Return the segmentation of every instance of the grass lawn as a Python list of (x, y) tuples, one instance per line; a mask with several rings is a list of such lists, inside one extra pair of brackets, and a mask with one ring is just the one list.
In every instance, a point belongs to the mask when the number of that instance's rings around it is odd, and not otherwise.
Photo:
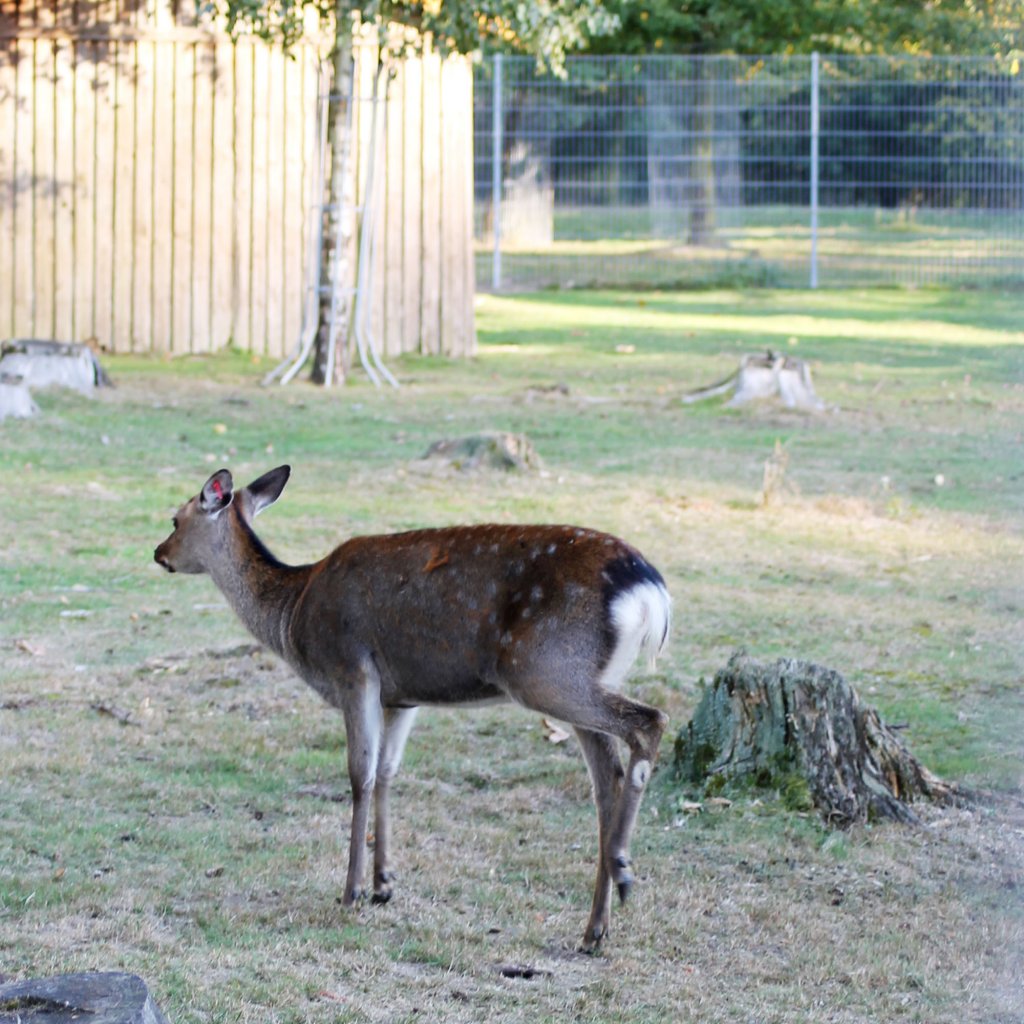
[[(109, 356), (104, 362), (119, 386), (90, 398), (43, 392), (38, 419), (0, 423), (0, 976), (9, 979), (92, 968), (140, 973), (173, 1022), (906, 1021), (1005, 1024), (1022, 1020), (1024, 840), (1024, 298), (1021, 293), (881, 290), (818, 293), (757, 291), (554, 293), (479, 299), (480, 356), (464, 363), (410, 357), (393, 364), (403, 389), (377, 392), (361, 377), (330, 393), (303, 383), (266, 391), (258, 382), (269, 366), (238, 353), (172, 362)], [(173, 512), (221, 464), (245, 482), (283, 461), (294, 467), (286, 493), (259, 521), (262, 538), (284, 561), (307, 562), (352, 534), (472, 521), (579, 522), (626, 536), (662, 570), (676, 599), (672, 646), (653, 672), (638, 666), (630, 691), (667, 711), (673, 722), (633, 840), (637, 885), (599, 958), (574, 952), (589, 906), (596, 832), (584, 765), (574, 743), (549, 744), (539, 719), (517, 708), (422, 712), (394, 791), (396, 896), (386, 907), (341, 908), (349, 803), (342, 720), (268, 653), (253, 647), (208, 579), (165, 575), (151, 560)], [(757, 657), (799, 656), (835, 667), (901, 731), (911, 750), (938, 774), (991, 793), (977, 809), (923, 809), (926, 827), (864, 826), (837, 834), (761, 792), (695, 815), (671, 773), (672, 743), (708, 679), (739, 646)], [(809, 360), (828, 413), (683, 404), (684, 393), (730, 374), (742, 354), (773, 347)], [(464, 474), (429, 471), (418, 460), (432, 440), (486, 429), (526, 432), (545, 462), (540, 472)], [(778, 442), (789, 455), (784, 483), (763, 501), (764, 464)], [(531, 979), (501, 976), (508, 964), (534, 967)]]
[[(517, 242), (513, 229), (502, 241), (501, 274), (502, 290), (526, 291), (547, 288), (619, 288), (806, 287), (810, 276), (812, 240), (807, 206), (717, 207), (713, 239), (704, 245), (686, 241), (690, 233), (687, 211), (644, 206), (558, 207), (553, 214), (553, 240), (549, 243)], [(826, 288), (904, 285), (985, 288), (1016, 287), (1024, 270), (1024, 247), (1020, 219), (998, 212), (840, 207), (822, 205), (815, 243), (820, 284)], [(489, 204), (477, 206), (476, 278), (481, 288), (491, 287), (494, 244), (488, 233)]]

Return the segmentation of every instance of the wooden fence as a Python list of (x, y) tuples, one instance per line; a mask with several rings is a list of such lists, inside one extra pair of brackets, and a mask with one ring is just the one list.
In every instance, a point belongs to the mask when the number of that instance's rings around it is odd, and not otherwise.
[[(64, 16), (51, 4), (0, 8), (0, 336), (93, 340), (115, 352), (202, 353), (233, 343), (256, 354), (278, 357), (288, 352), (299, 338), (309, 236), (317, 211), (311, 207), (318, 56), (313, 42), (302, 42), (290, 56), (250, 39), (234, 43), (225, 35), (177, 22), (164, 7), (103, 22), (103, 9), (80, 0)], [(467, 62), (428, 55), (400, 66), (390, 85), (383, 172), (384, 206), (379, 235), (371, 322), (386, 356), (411, 351), (464, 355), (474, 350), (472, 259), (472, 75)], [(377, 52), (360, 46), (354, 138), (368, 139), (367, 95)]]

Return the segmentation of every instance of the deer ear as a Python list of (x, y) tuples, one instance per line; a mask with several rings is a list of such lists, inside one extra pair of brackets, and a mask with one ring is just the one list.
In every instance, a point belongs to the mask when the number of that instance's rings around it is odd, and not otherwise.
[(247, 486), (245, 490), (247, 497), (247, 505), (253, 517), (277, 500), (290, 477), (290, 465), (282, 465), (268, 472)]
[(204, 485), (199, 496), (199, 505), (201, 510), (208, 514), (215, 514), (221, 511), (231, 503), (233, 494), (233, 482), (230, 472), (226, 469), (221, 469), (212, 475)]

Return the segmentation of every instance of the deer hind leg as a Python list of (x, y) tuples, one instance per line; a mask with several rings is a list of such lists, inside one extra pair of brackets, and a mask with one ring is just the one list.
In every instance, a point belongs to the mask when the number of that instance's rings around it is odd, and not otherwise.
[(375, 788), (381, 744), (383, 710), (380, 703), (379, 676), (370, 662), (362, 667), (362, 675), (346, 691), (346, 701), (343, 709), (346, 727), (348, 768), (353, 800), (348, 869), (343, 902), (344, 906), (351, 906), (364, 895), (369, 814)]
[(610, 861), (609, 869), (622, 903), (626, 901), (633, 883), (630, 855), (630, 843), (642, 798), (656, 760), (661, 737), (668, 723), (667, 715), (658, 710), (612, 693), (610, 697), (619, 705), (621, 727), (623, 731), (617, 734), (629, 745), (630, 756), (622, 789), (616, 808), (606, 853)]
[(592, 909), (580, 949), (586, 952), (594, 951), (609, 931), (612, 890), (612, 879), (609, 869), (610, 860), (606, 853), (624, 778), (622, 763), (614, 740), (605, 734), (577, 727), (575, 731), (590, 773), (598, 819), (598, 865)]
[[(578, 730), (600, 733), (622, 740), (629, 748), (630, 758), (620, 790), (611, 812), (606, 840), (600, 846), (606, 875), (617, 888), (620, 900), (625, 901), (633, 884), (629, 848), (641, 801), (657, 755), (660, 740), (668, 721), (665, 713), (605, 688), (598, 683), (586, 689), (582, 697), (579, 688), (538, 685), (527, 687), (519, 695), (519, 701), (532, 709), (570, 724)], [(590, 920), (582, 945), (585, 950), (594, 951), (599, 943), (593, 931), (603, 920), (600, 909)], [(595, 893), (595, 907), (600, 902), (601, 892)], [(599, 886), (605, 877), (599, 874)]]
[(408, 737), (415, 720), (417, 708), (389, 708), (384, 711), (383, 742), (379, 753), (375, 793), (375, 832), (373, 893), (372, 902), (385, 903), (391, 899), (393, 877), (389, 864), (389, 853), (391, 841), (390, 814), (390, 785), (398, 771)]

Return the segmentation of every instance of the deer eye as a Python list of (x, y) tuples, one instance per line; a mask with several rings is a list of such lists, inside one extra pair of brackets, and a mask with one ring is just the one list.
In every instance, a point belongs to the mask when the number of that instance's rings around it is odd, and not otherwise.
[(179, 525), (178, 517), (174, 516), (172, 519), (172, 524), (175, 530), (177, 530)]

